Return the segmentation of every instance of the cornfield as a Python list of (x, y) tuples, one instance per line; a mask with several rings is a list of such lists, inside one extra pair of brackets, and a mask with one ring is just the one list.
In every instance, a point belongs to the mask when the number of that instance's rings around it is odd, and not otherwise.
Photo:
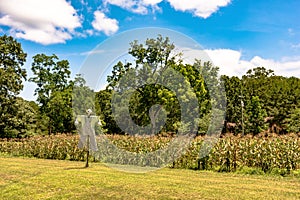
[[(247, 136), (243, 137), (230, 135), (220, 138), (207, 156), (199, 159), (199, 153), (203, 141), (203, 137), (198, 137), (193, 140), (188, 148), (183, 155), (173, 162), (168, 165), (171, 167), (177, 168), (200, 169), (217, 169), (221, 171), (234, 171), (242, 167), (248, 167), (259, 168), (265, 172), (275, 169), (283, 169), (289, 171), (300, 169), (300, 140), (299, 135), (291, 134), (282, 136), (274, 135), (267, 137), (257, 137)], [(81, 161), (85, 159), (86, 149), (78, 149), (77, 145), (80, 137), (76, 135), (58, 134), (60, 135), (42, 136), (38, 136), (22, 139), (0, 139), (0, 152), (16, 156), (34, 157), (46, 159), (63, 159)], [(141, 155), (158, 150), (167, 146), (172, 139), (171, 137), (155, 136), (147, 138), (136, 136), (106, 135), (109, 141), (120, 149), (134, 153), (134, 155)], [(108, 155), (112, 153), (112, 149), (99, 146), (99, 151), (106, 151), (100, 156), (94, 156), (98, 154), (92, 154), (91, 160), (98, 161), (112, 162), (118, 164), (138, 164), (133, 161), (128, 161), (128, 157), (120, 156), (113, 160), (106, 159), (103, 155)], [(139, 165), (148, 165), (143, 160)]]
[(197, 158), (201, 145), (202, 139), (198, 138), (193, 142), (188, 152), (178, 160), (175, 162), (175, 167), (199, 169), (214, 169), (218, 168), (222, 171), (234, 171), (242, 167), (248, 167), (259, 168), (265, 172), (271, 171), (273, 169), (284, 169), (288, 171), (300, 169), (300, 139), (298, 135), (289, 134), (291, 135), (263, 137), (252, 137), (226, 136), (220, 139), (213, 148), (208, 156), (199, 159)]
[(20, 139), (4, 139), (0, 140), (0, 152), (8, 154), (15, 156), (34, 157), (38, 158), (47, 159), (71, 160), (78, 161), (84, 160), (85, 154), (84, 149), (78, 149), (77, 146), (79, 137), (74, 135), (58, 134), (60, 135), (42, 136), (37, 136), (28, 138)]

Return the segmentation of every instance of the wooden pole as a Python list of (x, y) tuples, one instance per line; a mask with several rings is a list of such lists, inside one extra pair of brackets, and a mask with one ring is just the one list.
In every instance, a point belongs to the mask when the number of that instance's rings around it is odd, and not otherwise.
[(87, 150), (86, 163), (85, 167), (87, 167), (85, 168), (89, 167), (89, 162), (88, 164), (89, 158), (89, 145), (90, 147), (89, 140), (89, 134), (87, 137)]

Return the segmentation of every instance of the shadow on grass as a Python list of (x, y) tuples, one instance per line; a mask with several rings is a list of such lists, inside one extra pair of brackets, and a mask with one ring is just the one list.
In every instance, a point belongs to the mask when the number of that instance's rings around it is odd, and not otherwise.
[(88, 167), (82, 166), (84, 167), (72, 167), (64, 168), (64, 170), (75, 170), (80, 169), (81, 170), (90, 168)]

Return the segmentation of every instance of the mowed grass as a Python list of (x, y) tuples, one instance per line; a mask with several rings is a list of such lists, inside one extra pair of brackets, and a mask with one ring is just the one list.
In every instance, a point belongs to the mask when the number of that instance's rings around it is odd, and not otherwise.
[(166, 168), (146, 173), (131, 173), (119, 171), (108, 167), (100, 163), (90, 163), (90, 168), (84, 168), (85, 162), (79, 162), (52, 160), (33, 159), (25, 158), (0, 157), (0, 199), (108, 199), (265, 199), (300, 199), (300, 179), (291, 177), (247, 175), (243, 175), (231, 173), (221, 173), (201, 171), (170, 169)]

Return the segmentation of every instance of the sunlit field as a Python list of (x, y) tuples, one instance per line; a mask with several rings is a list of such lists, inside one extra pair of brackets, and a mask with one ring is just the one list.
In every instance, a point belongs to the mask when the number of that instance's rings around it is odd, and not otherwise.
[(165, 168), (147, 173), (131, 173), (114, 170), (100, 163), (91, 163), (90, 168), (84, 168), (84, 162), (22, 158), (16, 158), (2, 156), (0, 159), (1, 170), (0, 171), (0, 186), (1, 190), (0, 199), (108, 199), (300, 199), (300, 179), (295, 177), (265, 176), (267, 175), (244, 175), (233, 173), (220, 173), (205, 171), (201, 171), (174, 169)]

